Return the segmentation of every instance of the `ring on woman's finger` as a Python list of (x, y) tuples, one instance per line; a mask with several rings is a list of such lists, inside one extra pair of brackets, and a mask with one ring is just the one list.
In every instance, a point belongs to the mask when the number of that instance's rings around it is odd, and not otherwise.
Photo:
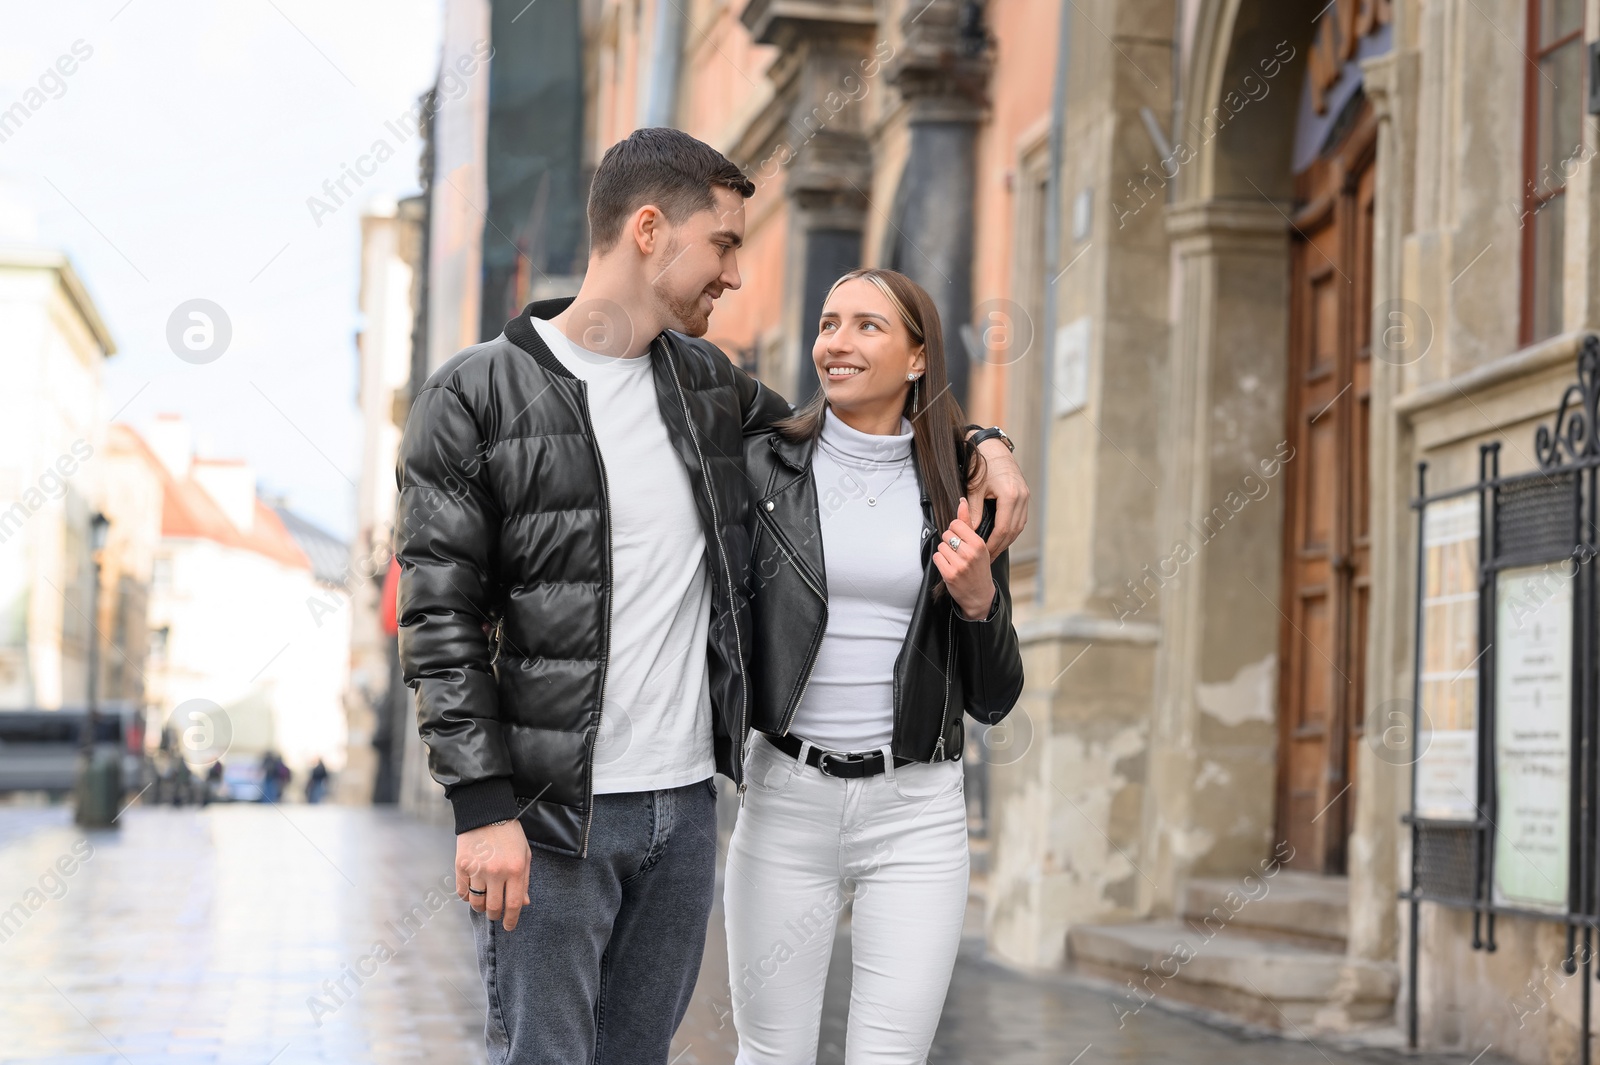
[(962, 546), (962, 542), (957, 536), (951, 536), (947, 542), (952, 550), (957, 550)]
[(479, 890), (469, 886), (468, 890), (470, 894), (481, 897), (487, 895), (487, 890)]

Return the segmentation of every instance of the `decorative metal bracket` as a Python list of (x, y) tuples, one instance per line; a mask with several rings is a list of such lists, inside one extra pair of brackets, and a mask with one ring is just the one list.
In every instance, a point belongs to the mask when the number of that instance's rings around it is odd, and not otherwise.
[(1583, 339), (1577, 359), (1578, 380), (1568, 386), (1563, 394), (1553, 426), (1541, 425), (1535, 434), (1536, 456), (1541, 469), (1552, 469), (1568, 463), (1593, 463), (1600, 459), (1600, 441), (1595, 434), (1600, 424), (1600, 336), (1589, 334)]

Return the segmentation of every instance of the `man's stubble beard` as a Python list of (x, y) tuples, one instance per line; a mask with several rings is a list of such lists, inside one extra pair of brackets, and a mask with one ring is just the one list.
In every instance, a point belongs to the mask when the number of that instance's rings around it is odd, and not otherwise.
[(666, 291), (658, 284), (656, 290), (656, 295), (672, 328), (691, 337), (703, 337), (709, 329), (709, 313), (702, 311), (699, 305), (703, 292), (686, 299), (675, 297)]
[[(703, 337), (709, 329), (709, 312), (702, 311), (699, 306), (700, 300), (705, 293), (704, 289), (687, 298), (677, 297), (668, 290), (663, 280), (663, 276), (659, 276), (652, 284), (655, 296), (672, 328), (691, 337)], [(670, 265), (677, 255), (677, 244), (673, 241), (664, 253)]]

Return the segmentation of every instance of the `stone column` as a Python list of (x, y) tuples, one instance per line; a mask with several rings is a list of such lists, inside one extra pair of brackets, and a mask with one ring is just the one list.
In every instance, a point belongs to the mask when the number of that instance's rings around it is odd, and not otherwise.
[(1148, 778), (1144, 746), (1157, 625), (1144, 619), (1124, 623), (1079, 612), (1059, 612), (1019, 623), (1026, 686), (1021, 699), (1001, 725), (991, 728), (982, 738), (990, 770), (991, 852), (985, 926), (990, 950), (1005, 961), (1035, 968), (1057, 968), (1065, 961), (1068, 933), (1075, 924), (1136, 917), (1147, 887), (1138, 837)]
[[(1076, 40), (1096, 44), (1077, 50), (1068, 88), (1068, 145), (1059, 186), (1065, 219), (1055, 276), (1042, 278), (1056, 289), (1056, 334), (1036, 341), (1040, 359), (1055, 359), (1051, 396), (1032, 393), (1048, 448), (1048, 500), (1033, 513), (1040, 526), (1044, 593), (1019, 614), (1027, 690), (999, 738), (984, 737), (991, 778), (991, 866), (987, 917), (990, 947), (1009, 961), (1044, 967), (1061, 965), (1073, 926), (1145, 917), (1156, 883), (1145, 841), (1145, 813), (1157, 772), (1148, 759), (1152, 694), (1166, 592), (1134, 594), (1171, 548), (1155, 525), (1157, 499), (1174, 485), (1162, 472), (1158, 443), (1163, 437), (1169, 354), (1168, 238), (1162, 215), (1172, 174), (1143, 119), (1147, 107), (1158, 129), (1170, 125), (1172, 43), (1151, 29), (1173, 24), (1170, 4), (1073, 4)], [(1110, 33), (1115, 46), (1107, 46), (1094, 28)]]
[(955, 0), (918, 1), (905, 5), (900, 28), (905, 41), (888, 67), (888, 82), (897, 89), (908, 110), (909, 149), (890, 215), (892, 222), (882, 260), (886, 266), (911, 276), (929, 292), (940, 313), (951, 393), (966, 404), (970, 357), (961, 338), (961, 327), (969, 322), (972, 306), (973, 215), (977, 127), (984, 117), (987, 83), (992, 63), (983, 23), (962, 23), (963, 5)]
[(782, 52), (767, 73), (777, 88), (771, 105), (751, 126), (760, 132), (740, 154), (767, 160), (784, 169), (784, 191), (789, 202), (783, 324), (793, 352), (791, 399), (801, 404), (818, 389), (810, 358), (810, 343), (827, 289), (839, 275), (862, 264), (862, 243), (872, 183), (872, 160), (858, 101), (866, 95), (865, 72), (874, 68), (871, 51), (877, 20), (870, 0), (752, 0), (740, 17), (758, 43), (778, 45)]
[[(1404, 235), (1409, 227), (1415, 136), (1415, 112), (1398, 104), (1415, 97), (1418, 70), (1417, 53), (1397, 51), (1364, 64), (1364, 84), (1378, 121), (1378, 139), (1373, 261), (1373, 335), (1370, 434), (1371, 533), (1374, 545), (1385, 545), (1372, 552), (1365, 704), (1370, 710), (1411, 691), (1415, 581), (1415, 515), (1408, 505), (1416, 486), (1409, 427), (1394, 410), (1394, 399), (1404, 388), (1403, 365), (1413, 354), (1406, 350), (1390, 351), (1383, 339), (1394, 326), (1390, 312), (1407, 313), (1402, 284)], [(1356, 774), (1359, 786), (1348, 853), (1350, 895), (1349, 952), (1353, 957), (1392, 961), (1398, 946), (1396, 894), (1400, 887), (1401, 814), (1409, 809), (1410, 770), (1392, 750), (1380, 757), (1370, 740), (1360, 748)], [(1432, 336), (1432, 323), (1408, 322), (1404, 324)]]
[(1277, 206), (1259, 199), (1252, 202), (1214, 200), (1171, 208), (1166, 227), (1173, 243), (1175, 307), (1164, 426), (1158, 542), (1185, 556), (1177, 576), (1159, 587), (1161, 639), (1156, 668), (1145, 837), (1156, 912), (1172, 912), (1184, 882), (1192, 875), (1224, 875), (1252, 867), (1271, 851), (1274, 803), (1280, 568), (1285, 477), (1260, 465), (1278, 458), (1284, 437), (1288, 328), (1288, 224)]

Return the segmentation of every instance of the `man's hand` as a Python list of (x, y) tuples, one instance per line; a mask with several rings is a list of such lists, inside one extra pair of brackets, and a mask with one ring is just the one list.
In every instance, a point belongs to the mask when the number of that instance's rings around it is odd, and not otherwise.
[(507, 933), (516, 927), (522, 907), (529, 905), (528, 886), (531, 852), (523, 830), (515, 819), (504, 824), (480, 827), (458, 835), (455, 867), (457, 895), (478, 912), (487, 914), (491, 921), (502, 920)]
[(991, 559), (996, 558), (1019, 537), (1027, 522), (1030, 493), (1017, 462), (1003, 441), (992, 438), (980, 444), (978, 450), (984, 459), (983, 468), (969, 487), (969, 498), (976, 500), (996, 499), (995, 524), (987, 543)]

